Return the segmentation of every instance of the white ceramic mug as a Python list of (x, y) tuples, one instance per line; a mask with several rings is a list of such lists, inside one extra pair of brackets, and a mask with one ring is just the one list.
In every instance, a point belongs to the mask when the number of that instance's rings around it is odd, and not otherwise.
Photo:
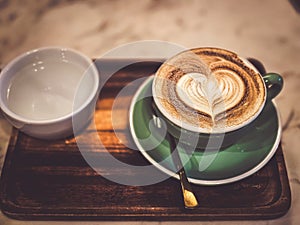
[(3, 68), (0, 75), (0, 106), (6, 119), (16, 128), (33, 137), (44, 139), (54, 139), (63, 138), (73, 134), (72, 120), (76, 119), (76, 123), (84, 127), (93, 116), (95, 104), (97, 100), (99, 91), (99, 75), (96, 67), (93, 63), (91, 59), (74, 50), (60, 47), (46, 47), (33, 50), (20, 55)]

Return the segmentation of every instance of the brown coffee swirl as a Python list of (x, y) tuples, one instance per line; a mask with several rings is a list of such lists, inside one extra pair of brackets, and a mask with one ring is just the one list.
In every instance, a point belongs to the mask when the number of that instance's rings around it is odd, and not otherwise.
[(252, 66), (244, 60), (238, 57), (236, 54), (226, 50), (214, 48), (199, 48), (182, 52), (165, 62), (156, 73), (153, 85), (153, 92), (155, 101), (159, 108), (166, 117), (176, 124), (195, 131), (213, 132), (234, 130), (246, 124), (255, 117), (261, 110), (266, 98), (266, 93), (263, 79), (258, 72), (255, 71)]

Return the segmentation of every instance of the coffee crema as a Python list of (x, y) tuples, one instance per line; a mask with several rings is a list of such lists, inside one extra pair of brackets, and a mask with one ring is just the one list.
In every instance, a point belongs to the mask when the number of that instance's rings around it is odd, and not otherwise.
[(266, 92), (264, 82), (260, 74), (247, 61), (242, 59), (232, 52), (226, 50), (215, 48), (199, 48), (185, 51), (175, 56), (168, 60), (160, 67), (156, 73), (153, 85), (153, 96), (156, 104), (165, 117), (177, 125), (186, 129), (198, 132), (225, 132), (237, 129), (252, 121), (262, 109), (266, 98)]

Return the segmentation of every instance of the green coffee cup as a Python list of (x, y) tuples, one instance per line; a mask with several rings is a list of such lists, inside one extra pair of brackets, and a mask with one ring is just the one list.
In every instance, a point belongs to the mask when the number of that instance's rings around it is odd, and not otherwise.
[[(278, 73), (265, 73), (263, 66), (256, 60), (251, 59), (247, 60), (229, 51), (223, 49), (209, 48), (189, 49), (196, 57), (203, 54), (206, 58), (200, 63), (209, 62), (215, 60), (219, 60), (221, 65), (231, 64), (228, 68), (224, 65), (221, 72), (215, 72), (225, 76), (227, 69), (231, 75), (233, 72), (233, 67), (237, 72), (232, 76), (238, 80), (240, 75), (242, 81), (237, 86), (243, 85), (244, 95), (243, 98), (237, 107), (236, 113), (240, 113), (245, 120), (239, 124), (229, 127), (226, 123), (226, 117), (224, 120), (224, 128), (212, 129), (208, 131), (204, 129), (197, 130), (197, 126), (186, 126), (186, 121), (180, 122), (180, 119), (173, 119), (172, 112), (175, 116), (178, 110), (174, 106), (172, 101), (165, 102), (162, 98), (161, 93), (167, 93), (172, 91), (172, 85), (169, 85), (170, 88), (164, 92), (160, 92), (157, 87), (163, 88), (164, 86), (158, 83), (162, 73), (169, 73), (170, 75), (163, 77), (168, 79), (172, 76), (181, 77), (185, 76), (184, 69), (189, 73), (195, 74), (197, 67), (193, 66), (197, 63), (191, 65), (191, 73), (188, 68), (189, 60), (186, 64), (182, 59), (183, 57), (181, 53), (173, 58), (165, 62), (157, 72), (155, 76), (152, 88), (153, 96), (153, 108), (156, 115), (163, 119), (167, 127), (167, 131), (181, 144), (188, 146), (191, 151), (195, 149), (199, 150), (210, 149), (220, 149), (225, 148), (233, 144), (241, 137), (247, 135), (250, 129), (253, 129), (253, 121), (258, 119), (262, 112), (267, 113), (269, 102), (278, 95), (282, 89), (283, 85), (283, 79)], [(248, 119), (245, 115), (255, 107), (255, 112), (251, 114)], [(171, 112), (165, 109), (170, 105), (173, 107)], [(233, 113), (231, 116), (239, 119), (239, 115)], [(252, 94), (258, 98), (256, 99), (253, 96), (253, 101), (249, 99)], [(184, 107), (190, 107), (189, 103), (183, 103)], [(174, 91), (180, 82), (174, 84)], [(176, 67), (178, 57), (180, 66)], [(260, 100), (257, 107), (255, 100)], [(247, 83), (253, 82), (251, 79), (255, 80), (252, 85)], [(190, 92), (189, 88), (183, 91)], [(246, 71), (241, 75), (241, 71)], [(225, 90), (221, 93), (227, 93)], [(242, 82), (246, 82), (245, 86)], [(201, 123), (201, 115), (199, 117)], [(194, 55), (191, 59), (194, 60)], [(236, 70), (235, 66), (239, 67)], [(198, 82), (192, 80), (191, 82)], [(245, 89), (245, 87), (250, 89)]]

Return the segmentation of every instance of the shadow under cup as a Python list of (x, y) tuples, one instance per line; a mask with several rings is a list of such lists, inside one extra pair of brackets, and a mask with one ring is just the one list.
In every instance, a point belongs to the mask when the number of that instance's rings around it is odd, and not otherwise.
[(220, 150), (224, 149), (234, 144), (241, 138), (247, 135), (251, 130), (253, 133), (253, 129), (256, 129), (258, 124), (263, 127), (268, 121), (268, 115), (270, 115), (271, 105), (272, 99), (278, 95), (282, 89), (283, 85), (283, 81), (282, 77), (278, 74), (274, 73), (268, 73), (262, 76), (265, 84), (267, 97), (262, 110), (257, 116), (254, 120), (242, 127), (235, 130), (229, 132), (211, 133), (204, 133), (196, 132), (189, 130), (183, 128), (177, 125), (170, 120), (161, 112), (156, 104), (154, 99), (152, 99), (152, 108), (157, 116), (161, 118), (164, 122), (168, 133), (175, 138), (176, 142), (186, 148), (185, 149), (186, 153), (193, 153), (193, 151), (202, 151), (209, 150), (213, 151)]

